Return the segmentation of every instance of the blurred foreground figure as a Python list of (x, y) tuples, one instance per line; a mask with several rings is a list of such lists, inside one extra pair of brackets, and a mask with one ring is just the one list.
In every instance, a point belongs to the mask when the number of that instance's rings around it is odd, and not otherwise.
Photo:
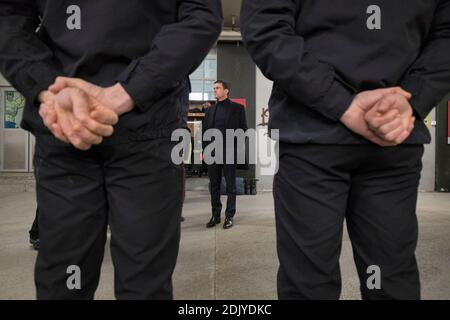
[(346, 220), (361, 284), (361, 291), (363, 299), (420, 299), (419, 275), (415, 255), (418, 232), (416, 213), (417, 192), (422, 165), (423, 145), (430, 142), (430, 135), (424, 123), (425, 117), (450, 89), (450, 0), (422, 1), (401, 1), (381, 0), (375, 5), (361, 0), (273, 0), (267, 1), (243, 0), (241, 16), (241, 30), (246, 46), (257, 65), (268, 78), (275, 82), (270, 102), (270, 129), (280, 129), (279, 170), (274, 181), (274, 196), (276, 216), (278, 254), (280, 262), (278, 277), (279, 299), (339, 299), (341, 290), (341, 277), (339, 263), (344, 220)]
[(99, 281), (108, 224), (111, 230), (111, 251), (115, 272), (115, 294), (118, 299), (169, 299), (173, 298), (171, 277), (177, 260), (184, 184), (184, 167), (171, 162), (171, 151), (174, 144), (170, 139), (173, 130), (186, 127), (185, 119), (186, 107), (183, 103), (189, 93), (188, 75), (198, 67), (218, 37), (223, 23), (220, 0), (84, 1), (44, 0), (0, 0), (0, 71), (12, 85), (24, 95), (27, 101), (21, 126), (36, 135), (35, 171), (39, 216), (40, 246), (35, 269), (35, 279), (38, 299), (93, 299)]

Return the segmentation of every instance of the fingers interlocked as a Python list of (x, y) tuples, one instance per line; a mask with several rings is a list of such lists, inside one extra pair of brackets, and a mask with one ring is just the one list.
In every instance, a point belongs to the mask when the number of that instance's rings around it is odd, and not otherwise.
[(102, 103), (99, 99), (102, 95), (102, 88), (78, 79), (63, 78), (59, 77), (55, 82), (41, 98), (41, 104), (39, 113), (42, 118), (44, 123), (54, 136), (65, 143), (69, 143), (81, 150), (88, 150), (94, 145), (101, 144), (104, 138), (112, 135), (114, 131), (113, 127), (118, 121), (118, 116), (109, 106)]

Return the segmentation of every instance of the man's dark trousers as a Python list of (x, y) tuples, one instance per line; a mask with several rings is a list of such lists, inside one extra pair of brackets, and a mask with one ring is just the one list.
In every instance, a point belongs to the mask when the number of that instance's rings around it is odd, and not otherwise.
[[(35, 277), (38, 299), (92, 299), (98, 284), (107, 234), (108, 223), (111, 231), (111, 254), (115, 272), (115, 294), (117, 299), (173, 299), (171, 278), (177, 259), (180, 235), (180, 221), (183, 197), (184, 168), (172, 163), (170, 155), (173, 145), (169, 138), (163, 138), (106, 146), (96, 146), (85, 152), (77, 150), (71, 146), (55, 146), (44, 143), (37, 137), (35, 160), (35, 174), (37, 182), (37, 198), (39, 206), (40, 248), (35, 269)], [(69, 290), (66, 284), (68, 278), (67, 267), (77, 265), (81, 272), (81, 289)]]
[[(419, 275), (415, 255), (418, 233), (416, 211), (417, 193), (422, 165), (423, 145), (414, 145), (384, 148), (373, 145), (309, 145), (280, 143), (280, 166), (274, 180), (274, 193), (277, 234), (277, 247), (280, 264), (278, 275), (278, 294), (280, 299), (338, 299), (341, 291), (341, 279), (339, 263), (344, 221), (345, 220), (352, 245), (354, 257), (360, 280), (362, 299), (420, 299)], [(381, 272), (381, 289), (370, 290), (366, 284), (373, 271), (368, 266), (378, 266)]]
[(226, 182), (227, 204), (226, 210), (225, 214), (227, 218), (234, 218), (236, 211), (236, 164), (213, 164), (208, 166), (208, 175), (210, 180), (212, 213), (213, 217), (219, 218), (221, 213), (222, 207), (221, 198), (221, 191), (220, 193), (222, 176), (224, 176)]

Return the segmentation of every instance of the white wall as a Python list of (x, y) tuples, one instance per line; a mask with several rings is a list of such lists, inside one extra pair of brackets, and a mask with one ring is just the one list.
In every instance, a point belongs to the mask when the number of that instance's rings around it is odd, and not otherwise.
[(423, 168), (421, 174), (421, 179), (420, 183), (419, 190), (425, 192), (435, 192), (436, 172), (436, 139), (437, 141), (436, 132), (436, 128), (435, 124), (436, 118), (436, 111), (434, 108), (428, 117), (427, 116), (426, 122), (427, 126), (431, 132), (432, 140), (431, 144), (425, 146), (424, 154), (422, 162), (423, 164)]
[[(267, 108), (271, 93), (273, 83), (264, 76), (260, 70), (256, 67), (256, 125), (256, 129), (261, 128), (262, 118), (263, 108)], [(258, 186), (258, 191), (272, 190), (273, 176), (260, 176), (260, 167), (258, 163), (256, 166), (256, 177), (259, 181)]]

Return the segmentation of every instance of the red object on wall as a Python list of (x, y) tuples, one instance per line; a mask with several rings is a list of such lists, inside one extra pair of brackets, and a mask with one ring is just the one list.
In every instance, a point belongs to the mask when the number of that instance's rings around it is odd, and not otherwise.
[(234, 102), (242, 105), (246, 108), (247, 106), (247, 102), (245, 98), (238, 98), (234, 99), (229, 99)]

